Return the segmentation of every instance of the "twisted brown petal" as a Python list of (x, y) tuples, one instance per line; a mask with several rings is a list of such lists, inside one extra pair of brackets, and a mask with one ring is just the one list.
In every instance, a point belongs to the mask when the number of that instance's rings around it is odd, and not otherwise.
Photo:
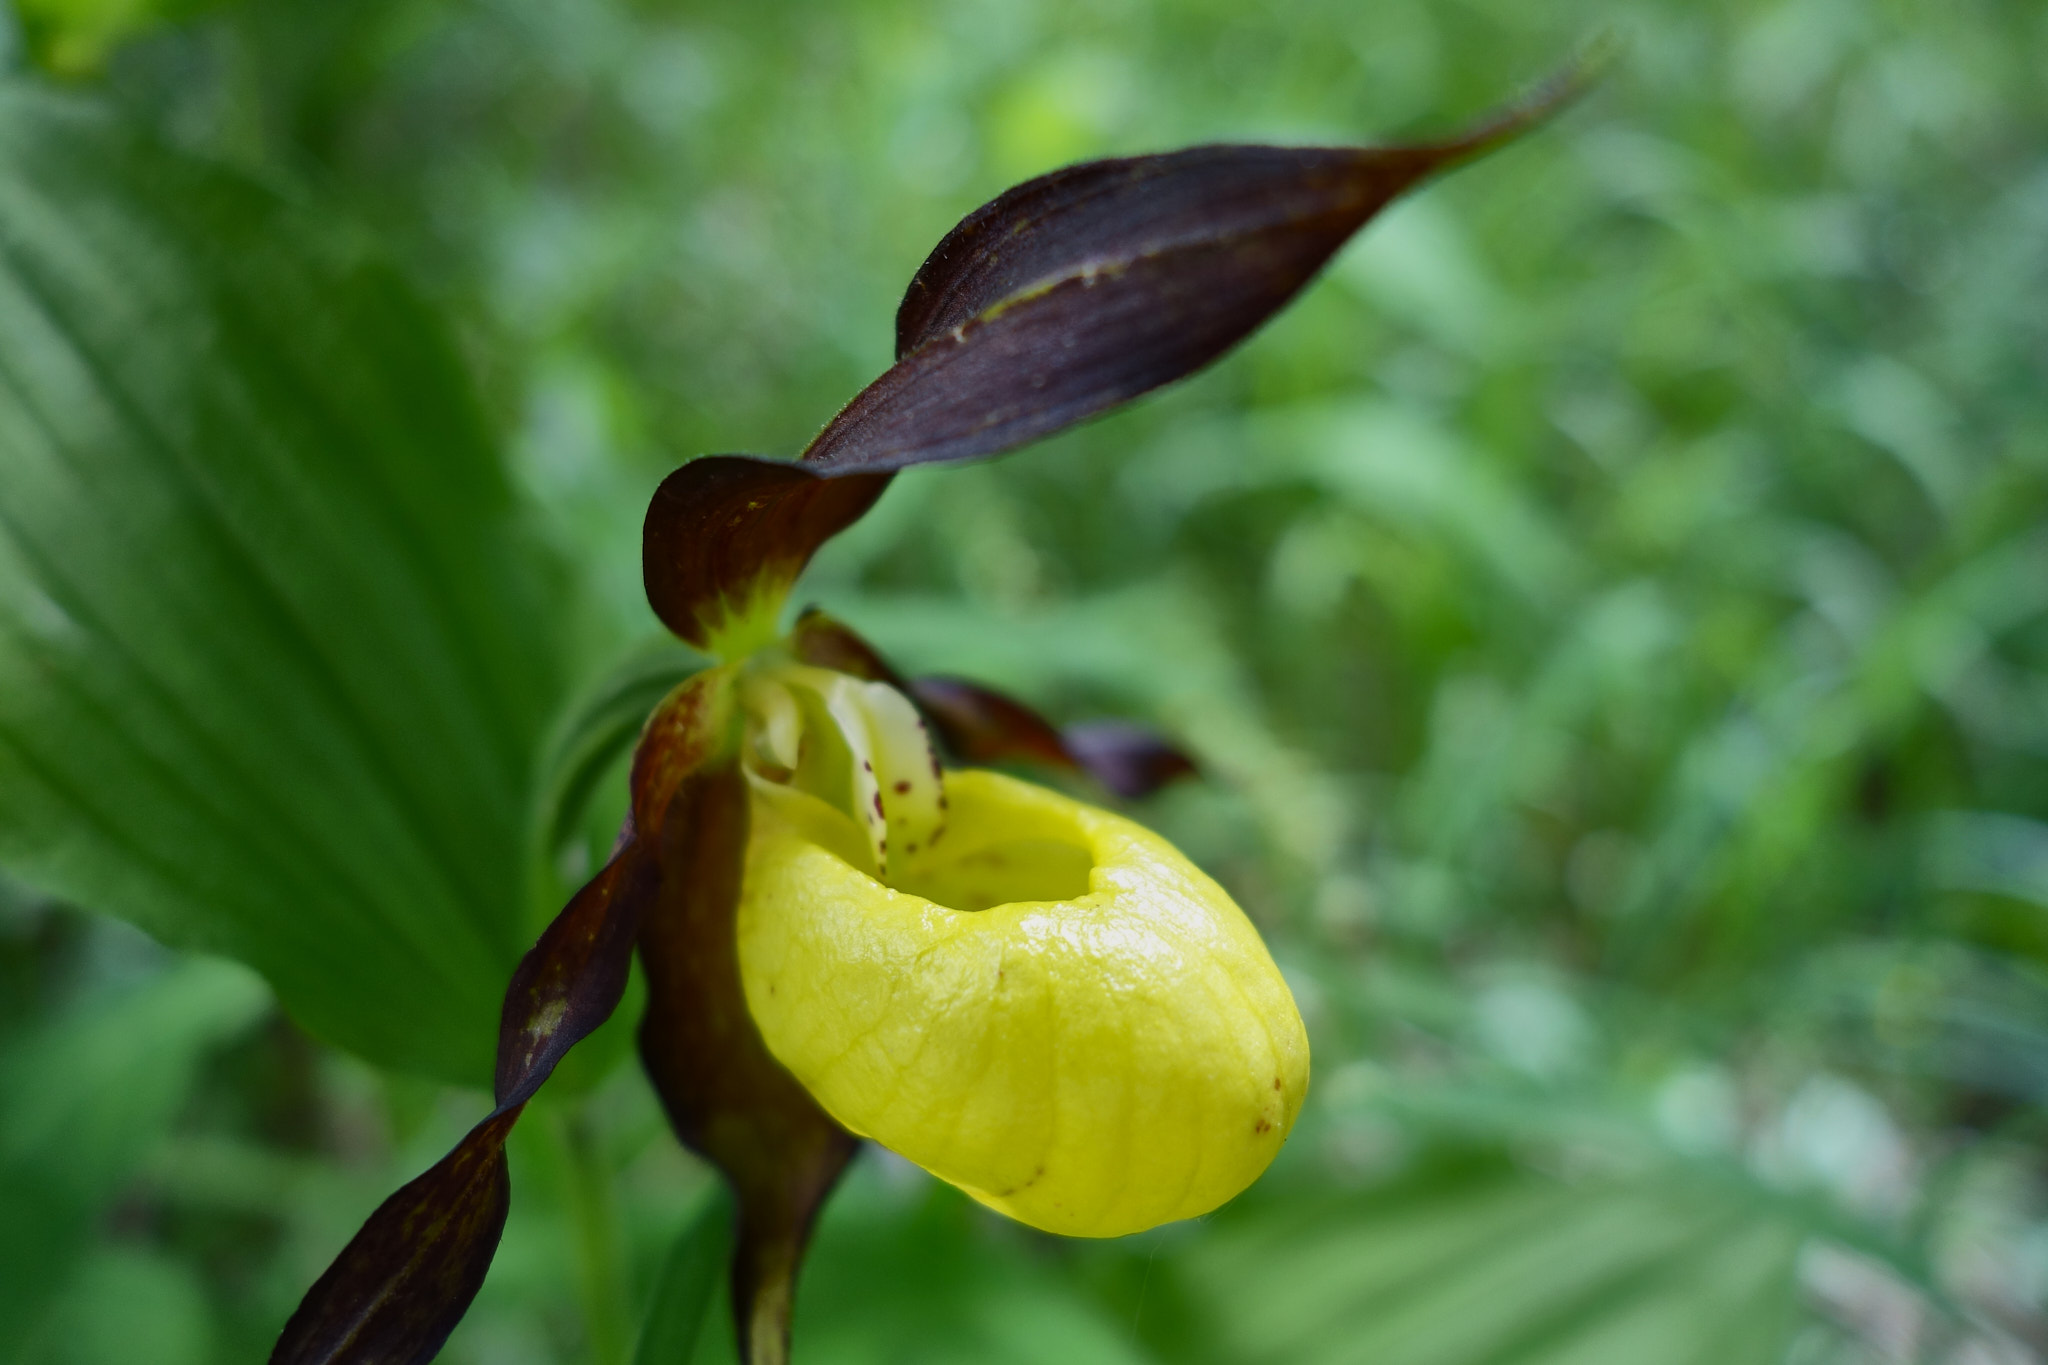
[(607, 1020), (622, 997), (643, 915), (656, 902), (662, 865), (657, 853), (677, 788), (727, 741), (729, 672), (715, 668), (676, 687), (650, 720), (635, 758), (634, 807), (610, 861), (564, 908), (518, 965), (506, 991), (500, 1026), (495, 1107), (441, 1162), (397, 1192), (378, 1209), (306, 1295), (273, 1349), (271, 1365), (417, 1365), (432, 1359), (471, 1303), (491, 1262), (510, 1205), (503, 1142), (525, 1105), (570, 1048)]
[(1078, 767), (1057, 728), (1035, 711), (1003, 693), (962, 679), (929, 675), (910, 682), (910, 694), (928, 718), (948, 751), (961, 762), (982, 765), (1021, 761), (1068, 769)]
[(1119, 721), (1095, 721), (1068, 726), (1062, 733), (1063, 743), (1075, 762), (1110, 790), (1127, 799), (1141, 798), (1180, 778), (1199, 775), (1192, 757), (1145, 727)]
[(911, 680), (909, 691), (951, 755), (968, 764), (1023, 762), (1085, 772), (1121, 798), (1138, 799), (1181, 777), (1197, 774), (1193, 758), (1164, 738), (1138, 725), (1117, 721), (1091, 722), (1059, 729), (1030, 708), (1001, 692), (954, 677), (922, 677)]
[(437, 1354), (483, 1282), (507, 1216), (510, 1195), (502, 1142), (521, 1111), (517, 1105), (487, 1117), (444, 1159), (394, 1194), (375, 1212), (309, 1292), (287, 1324), (271, 1356), (271, 1362), (361, 1362), (365, 1365), (423, 1365)]
[(271, 1355), (271, 1365), (416, 1365), (431, 1360), (465, 1312), (485, 1277), (510, 1206), (503, 1142), (524, 1106), (568, 1049), (608, 1018), (622, 994), (641, 912), (653, 898), (657, 864), (632, 835), (630, 824), (613, 859), (565, 908), (517, 968), (506, 997), (499, 1042), (498, 1105), (440, 1162), (388, 1198), (312, 1287), (287, 1323)]

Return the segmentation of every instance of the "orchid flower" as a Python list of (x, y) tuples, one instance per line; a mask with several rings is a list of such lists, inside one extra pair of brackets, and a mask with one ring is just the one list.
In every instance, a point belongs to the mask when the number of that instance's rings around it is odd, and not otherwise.
[(1426, 178), (1525, 132), (1584, 84), (1576, 74), (1466, 134), (1428, 144), (1369, 149), (1222, 145), (1076, 165), (1019, 185), (964, 218), (917, 271), (896, 318), (898, 362), (834, 417), (796, 461), (713, 455), (682, 465), (659, 486), (646, 517), (642, 561), (649, 604), (668, 629), (718, 662), (679, 684), (648, 718), (633, 758), (630, 813), (610, 861), (569, 903), (518, 967), (504, 998), (494, 1108), (445, 1159), (386, 1201), (309, 1292), (274, 1350), (272, 1362), (425, 1362), (434, 1356), (482, 1283), (509, 1206), (504, 1137), (562, 1055), (614, 1011), (636, 946), (649, 984), (641, 1057), (681, 1139), (722, 1171), (739, 1203), (732, 1294), (744, 1359), (783, 1362), (796, 1273), (813, 1219), (862, 1137), (886, 1146), (1007, 1216), (1056, 1234), (1111, 1237), (1212, 1210), (1258, 1178), (1288, 1135), (1309, 1085), (1309, 1043), (1294, 1001), (1259, 936), (1228, 894), (1172, 845), (1127, 817), (974, 764), (1020, 763), (1069, 768), (1128, 798), (1193, 770), (1176, 748), (1126, 726), (1059, 729), (1007, 696), (954, 678), (904, 679), (852, 630), (814, 611), (783, 627), (790, 592), (818, 546), (866, 513), (902, 467), (994, 456), (1118, 406), (1208, 364), (1285, 305), (1374, 213)]

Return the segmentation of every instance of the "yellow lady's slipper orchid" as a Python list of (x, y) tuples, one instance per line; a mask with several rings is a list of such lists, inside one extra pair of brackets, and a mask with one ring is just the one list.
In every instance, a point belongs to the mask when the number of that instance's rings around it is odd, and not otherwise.
[[(814, 782), (753, 774), (753, 822), (736, 933), (747, 1005), (770, 1050), (841, 1124), (903, 1155), (997, 1210), (1049, 1232), (1114, 1237), (1211, 1210), (1250, 1184), (1271, 1161), (1299, 1113), (1310, 1069), (1306, 1035), (1292, 996), (1254, 929), (1228, 895), (1165, 840), (1124, 818), (1010, 777), (975, 770), (946, 773), (937, 835), (894, 851)], [(901, 698), (885, 687), (847, 681), (825, 703), (851, 744), (839, 767), (905, 771), (862, 754), (862, 740), (886, 734)], [(790, 755), (788, 712), (778, 697), (758, 711), (781, 733), (769, 745)]]
[[(1212, 1210), (1260, 1175), (1290, 1131), (1308, 1085), (1308, 1042), (1289, 991), (1251, 926), (1225, 893), (1164, 840), (1117, 816), (990, 772), (942, 773), (926, 722), (963, 758), (1052, 762), (1135, 796), (1192, 767), (1169, 743), (1103, 726), (1060, 730), (1019, 703), (959, 678), (904, 679), (851, 631), (813, 618), (778, 637), (784, 599), (815, 551), (865, 514), (901, 469), (998, 455), (1115, 408), (1212, 362), (1289, 301), (1368, 218), (1422, 179), (1521, 134), (1586, 86), (1584, 67), (1459, 137), (1396, 148), (1214, 146), (1073, 165), (1015, 187), (962, 219), (916, 272), (897, 314), (896, 363), (837, 412), (794, 462), (731, 454), (692, 460), (665, 477), (649, 505), (640, 548), (648, 604), (671, 632), (721, 661), (667, 694), (634, 747), (630, 814), (607, 866), (572, 898), (512, 974), (501, 1018), (494, 1108), (442, 1161), (387, 1200), (313, 1287), (281, 1334), (272, 1365), (333, 1365), (434, 1356), (478, 1289), (506, 1218), (505, 1136), (563, 1055), (617, 1007), (636, 941), (649, 985), (641, 1055), (679, 1137), (720, 1169), (738, 1201), (731, 1287), (737, 1350), (752, 1365), (786, 1363), (791, 1295), (813, 1220), (856, 1147), (845, 1130), (871, 1136), (1004, 1213), (1059, 1234), (1111, 1237)], [(582, 764), (628, 689), (584, 717), (571, 748)]]

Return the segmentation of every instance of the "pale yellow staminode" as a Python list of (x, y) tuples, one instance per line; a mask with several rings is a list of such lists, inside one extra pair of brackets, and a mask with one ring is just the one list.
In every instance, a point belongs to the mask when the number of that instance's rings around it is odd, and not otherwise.
[(984, 771), (947, 773), (948, 819), (940, 841), (881, 883), (864, 833), (839, 811), (798, 789), (757, 779), (744, 893), (737, 923), (747, 1004), (771, 1051), (837, 1119), (1018, 1220), (1058, 1234), (1110, 1237), (1210, 1211), (1263, 1172), (1296, 1120), (1310, 1072), (1306, 1034), (1290, 993), (1255, 931), (1226, 893), (1166, 841), (1128, 820), (1029, 784)]

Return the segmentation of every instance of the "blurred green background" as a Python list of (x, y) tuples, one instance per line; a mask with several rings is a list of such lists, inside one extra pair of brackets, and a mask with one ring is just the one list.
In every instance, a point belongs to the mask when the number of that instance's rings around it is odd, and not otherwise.
[[(622, 801), (592, 720), (663, 667), (637, 577), (639, 517), (663, 472), (702, 451), (791, 452), (888, 361), (895, 300), (946, 227), (1010, 183), (1069, 160), (1212, 140), (1357, 141), (1445, 130), (1528, 84), (1603, 29), (1627, 44), (1604, 86), (1555, 125), (1395, 207), (1290, 310), (1222, 365), (1136, 408), (996, 464), (908, 473), (800, 588), (913, 669), (980, 677), (1065, 718), (1142, 718), (1184, 739), (1210, 773), (1139, 808), (1239, 896), (1292, 981), (1316, 1049), (1309, 1108), (1266, 1180), (1215, 1216), (1114, 1243), (1059, 1242), (1002, 1222), (893, 1157), (869, 1152), (828, 1211), (798, 1299), (796, 1361), (1707, 1365), (2048, 1360), (2048, 10), (2032, 0), (1760, 0), (1527, 6), (1514, 0), (786, 0), (14, 1), (0, 133), (0, 829), (0, 1129), (0, 1361), (175, 1365), (262, 1360), (286, 1313), (364, 1215), (476, 1118), (501, 973), (596, 855)], [(671, 1139), (614, 1026), (515, 1133), (513, 1216), (488, 1284), (444, 1360), (627, 1365), (672, 1248), (711, 1186)], [(135, 472), (170, 451), (175, 497)]]

